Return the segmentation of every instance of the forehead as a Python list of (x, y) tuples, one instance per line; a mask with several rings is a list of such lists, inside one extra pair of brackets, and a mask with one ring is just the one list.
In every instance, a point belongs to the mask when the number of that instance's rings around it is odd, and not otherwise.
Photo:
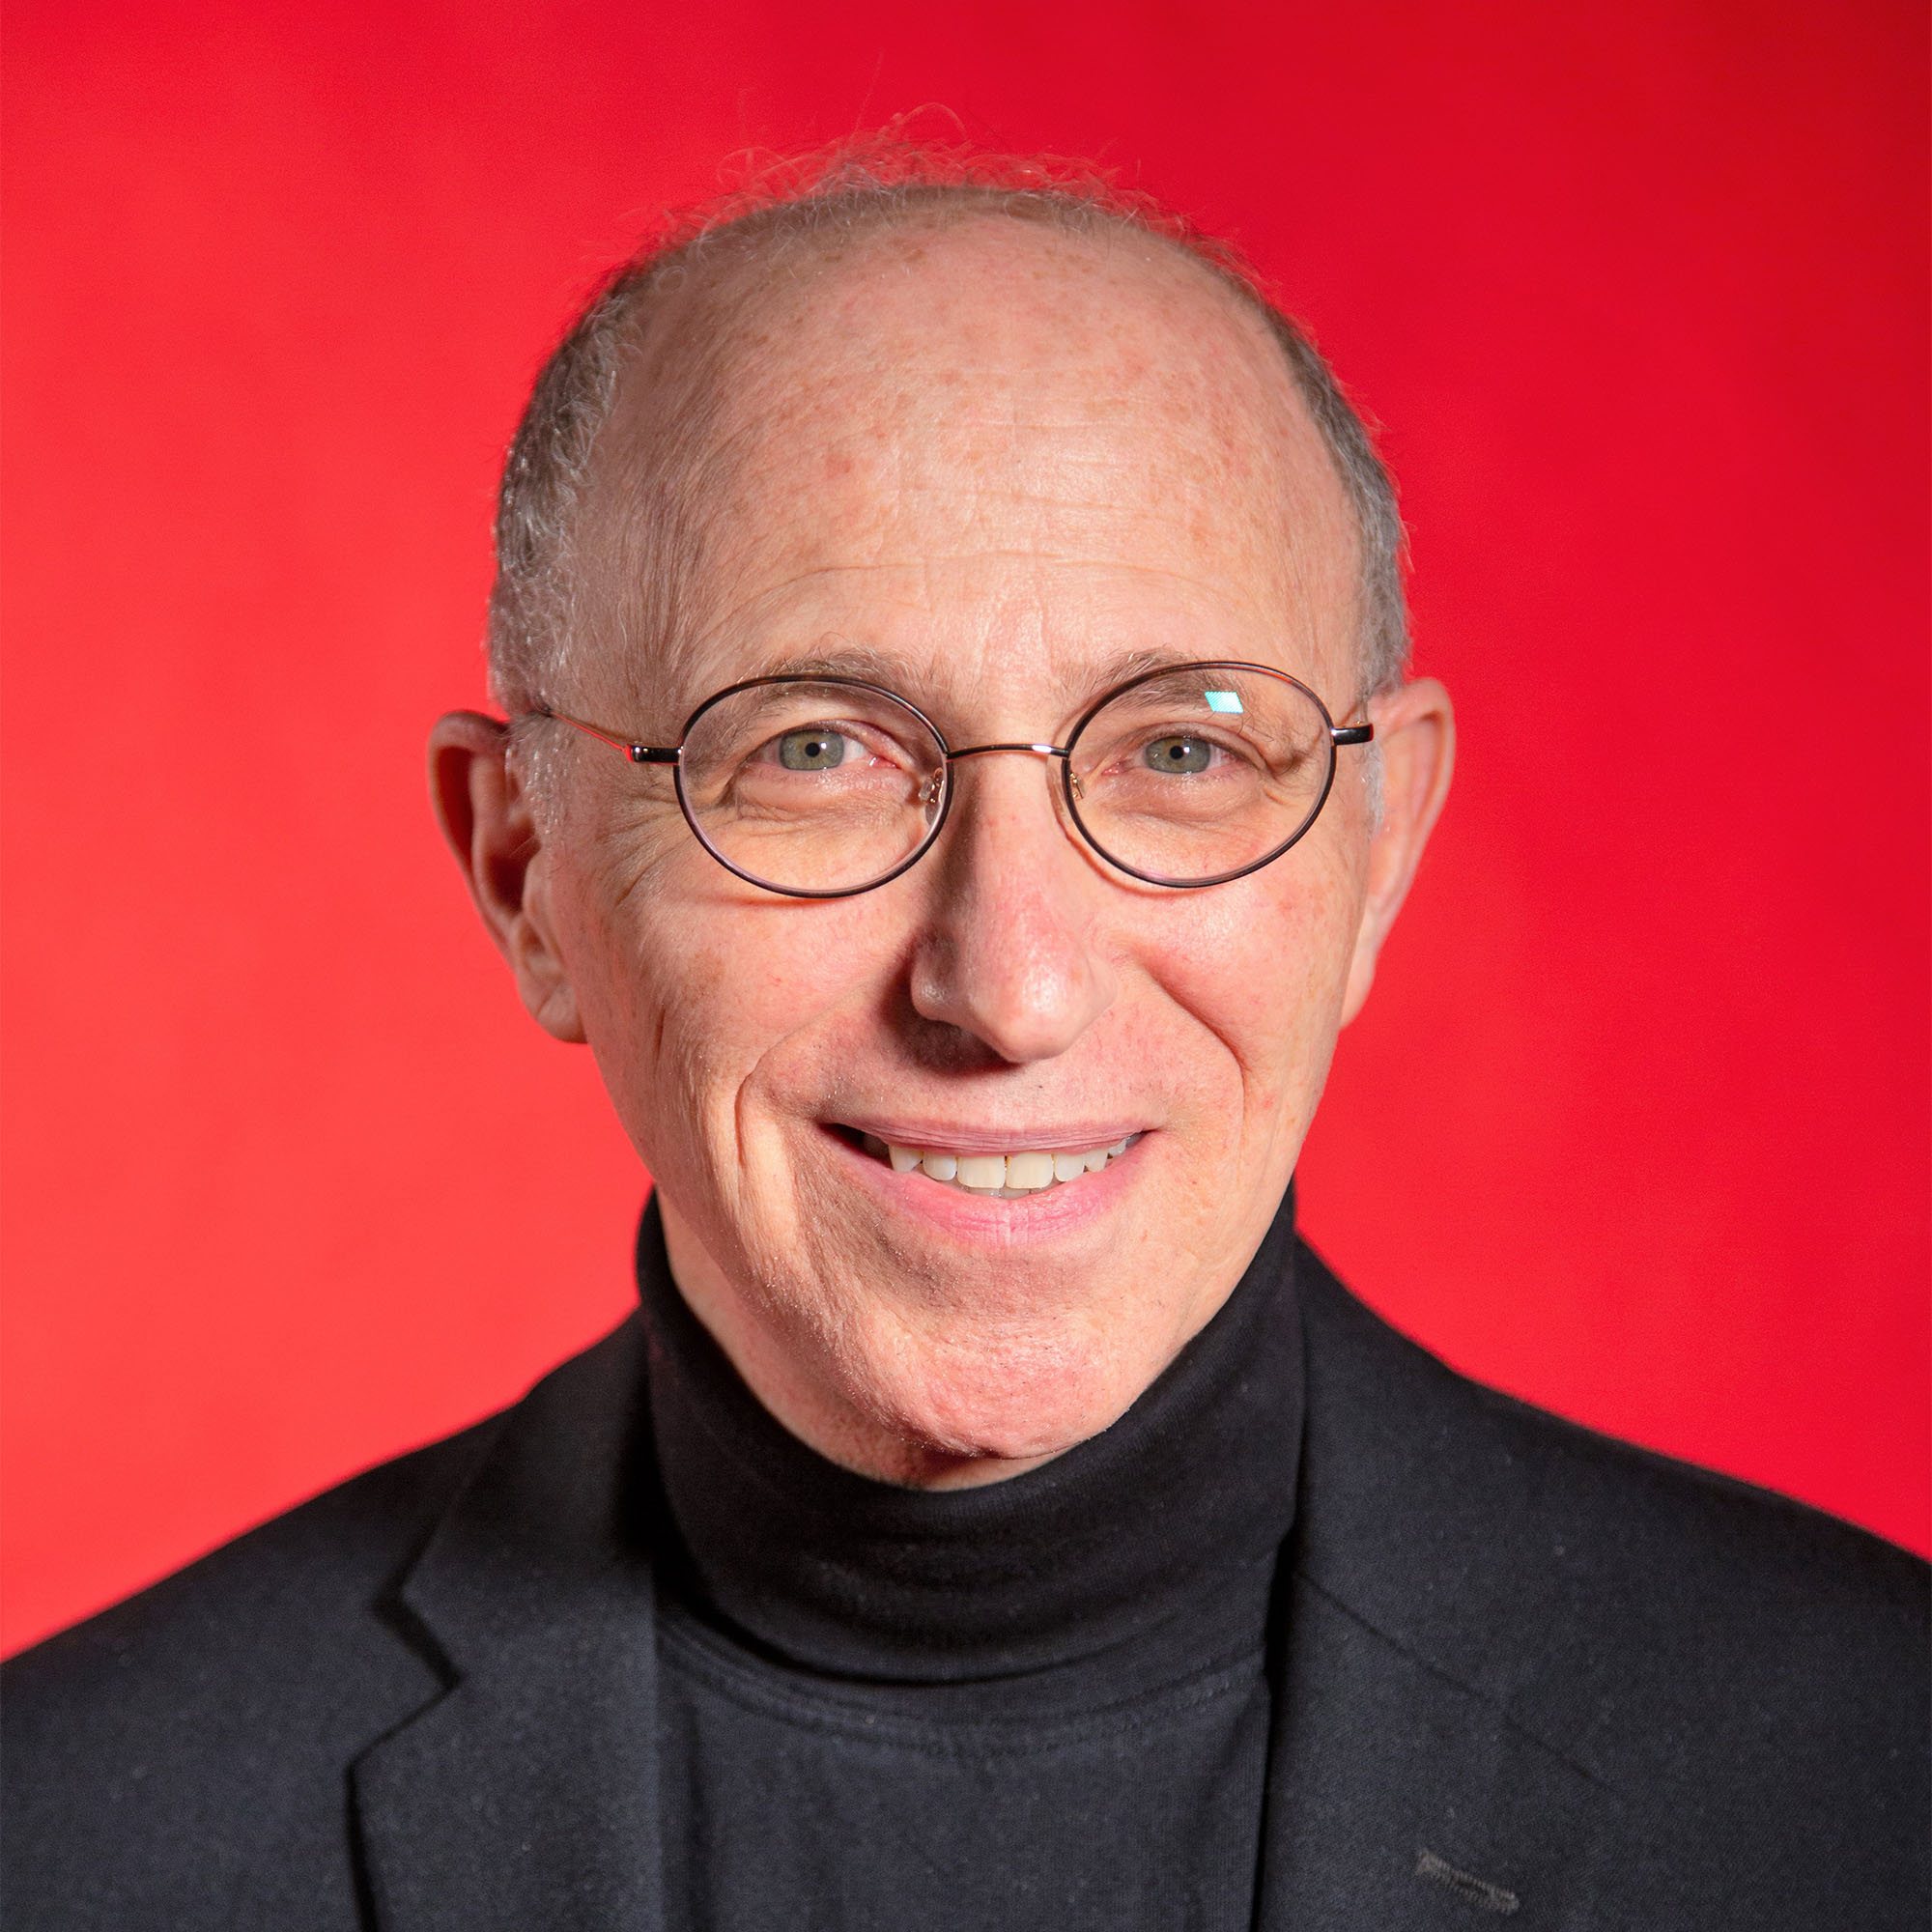
[(1159, 239), (1112, 223), (1082, 233), (1002, 216), (891, 227), (783, 254), (721, 280), (706, 306), (731, 324), (703, 382), (704, 438), (684, 480), (689, 544), (677, 619), (635, 669), (668, 696), (798, 662), (864, 657), (882, 669), (1008, 670), (1014, 656), (1071, 691), (1140, 658), (1224, 654), (1230, 639), (1306, 670), (1352, 629), (1354, 533), (1345, 495), (1264, 321), (1202, 266)]

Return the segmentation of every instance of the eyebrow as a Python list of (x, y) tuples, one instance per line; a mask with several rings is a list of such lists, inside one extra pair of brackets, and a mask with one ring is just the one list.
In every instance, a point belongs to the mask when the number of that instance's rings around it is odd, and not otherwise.
[(855, 679), (882, 684), (896, 690), (905, 666), (886, 653), (859, 645), (850, 645), (828, 651), (781, 656), (765, 662), (751, 676), (807, 676), (817, 675)]
[[(748, 673), (748, 677), (820, 676), (853, 679), (877, 684), (919, 702), (919, 695), (908, 687), (904, 661), (875, 649), (857, 644), (842, 646), (835, 650), (777, 657)], [(1147, 672), (1201, 661), (1191, 653), (1179, 648), (1142, 648), (1116, 653), (1096, 666), (1066, 666), (1057, 680), (1057, 694), (1076, 707)]]

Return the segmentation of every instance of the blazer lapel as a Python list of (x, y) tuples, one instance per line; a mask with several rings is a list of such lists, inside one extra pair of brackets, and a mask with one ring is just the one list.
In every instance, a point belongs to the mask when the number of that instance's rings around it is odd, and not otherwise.
[(446, 1516), (401, 1589), (402, 1605), (444, 1661), (451, 1688), (362, 1755), (351, 1773), (368, 1902), (383, 1932), (514, 1932), (539, 1926), (572, 1932), (655, 1927), (660, 1922), (652, 1580), (635, 1472), (647, 1464), (641, 1324), (634, 1317), (596, 1349), (563, 1366), (511, 1411), (470, 1487)]
[(1508, 1921), (1513, 1932), (1572, 1931), (1590, 1924), (1597, 1839), (1617, 1800), (1576, 1767), (1515, 1726), (1492, 1701), (1451, 1681), (1369, 1626), (1304, 1577), (1291, 1575), (1287, 1580), (1266, 1791), (1257, 1925), (1266, 1932), (1375, 1926), (1378, 1932), (1410, 1932)]
[(1473, 1406), (1468, 1387), (1367, 1312), (1303, 1246), (1295, 1262), (1296, 1295), (1305, 1329), (1306, 1399), (1297, 1518), (1283, 1558), (1271, 1645), (1273, 1707), (1257, 1922), (1266, 1932), (1369, 1925), (1390, 1932), (1509, 1921), (1513, 1932), (1595, 1924), (1599, 1848), (1615, 1840), (1622, 1804), (1566, 1744), (1588, 1719), (1549, 1693), (1562, 1675), (1535, 1668), (1547, 1634), (1562, 1625), (1562, 1598), (1540, 1549), (1535, 1475)]

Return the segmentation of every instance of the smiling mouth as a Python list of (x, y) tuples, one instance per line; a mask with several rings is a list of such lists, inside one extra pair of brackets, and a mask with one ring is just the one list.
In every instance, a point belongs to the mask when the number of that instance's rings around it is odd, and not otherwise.
[(1113, 1144), (1081, 1151), (1019, 1151), (1007, 1154), (967, 1153), (936, 1148), (914, 1148), (890, 1144), (868, 1133), (857, 1137), (862, 1150), (904, 1175), (917, 1171), (933, 1181), (975, 1195), (1006, 1199), (1020, 1199), (1072, 1182), (1100, 1171), (1126, 1152), (1142, 1136), (1135, 1132)]

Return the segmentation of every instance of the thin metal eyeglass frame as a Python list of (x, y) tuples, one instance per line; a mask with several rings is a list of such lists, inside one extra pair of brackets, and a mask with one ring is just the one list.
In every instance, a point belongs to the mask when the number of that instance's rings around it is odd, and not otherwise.
[[(573, 716), (541, 705), (526, 715), (561, 722), (623, 753), (635, 764), (671, 765), (680, 811), (700, 846), (729, 873), (776, 895), (808, 899), (840, 898), (878, 889), (904, 873), (933, 847), (948, 819), (952, 800), (952, 767), (961, 760), (994, 753), (1020, 753), (1060, 759), (1064, 796), (1070, 820), (1086, 844), (1111, 867), (1138, 881), (1170, 890), (1201, 890), (1241, 878), (1278, 860), (1313, 827), (1333, 788), (1337, 748), (1365, 745), (1374, 740), (1374, 723), (1338, 726), (1319, 695), (1301, 680), (1271, 667), (1236, 661), (1202, 661), (1156, 668), (1107, 691), (1077, 719), (1064, 747), (1047, 742), (995, 742), (952, 750), (936, 724), (913, 702), (889, 687), (866, 680), (810, 672), (781, 673), (739, 681), (711, 695), (685, 720), (677, 746), (656, 747), (632, 741)], [(885, 697), (918, 719), (940, 748), (947, 781), (935, 818), (912, 851), (889, 871), (862, 885), (830, 889), (785, 889), (746, 871), (718, 850), (700, 826), (684, 787), (682, 753), (696, 724), (714, 706), (743, 692), (776, 686), (807, 684), (851, 689)], [(1320, 792), (1298, 828), (1267, 854), (1237, 868), (1201, 880), (1174, 880), (1140, 871), (1110, 853), (1081, 817), (1071, 758), (1082, 733), (1109, 703), (1144, 683), (1196, 671), (1236, 671), (1263, 675), (1293, 686), (1313, 703), (1325, 728), (1329, 758)]]

